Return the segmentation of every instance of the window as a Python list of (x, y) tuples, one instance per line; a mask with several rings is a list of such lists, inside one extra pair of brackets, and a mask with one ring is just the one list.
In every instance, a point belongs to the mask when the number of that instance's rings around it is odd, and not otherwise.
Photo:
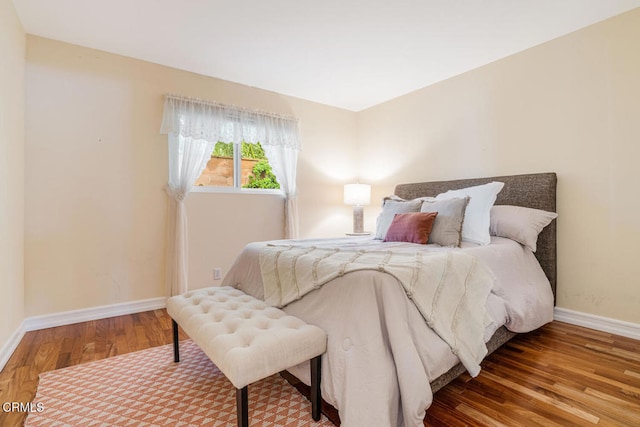
[(216, 143), (205, 168), (194, 184), (200, 187), (221, 187), (263, 189), (275, 190), (280, 189), (280, 185), (274, 173), (263, 148), (260, 142), (254, 143), (243, 142), (239, 144), (219, 142)]
[[(168, 136), (168, 159), (169, 179), (165, 188), (170, 199), (169, 221), (173, 228), (169, 232), (170, 240), (167, 246), (168, 273), (167, 278), (168, 286), (173, 294), (184, 292), (187, 278), (185, 242), (187, 233), (184, 200), (194, 188), (228, 188), (236, 191), (245, 186), (260, 186), (260, 192), (276, 192), (284, 196), (285, 238), (293, 239), (298, 237), (297, 198), (296, 173), (298, 152), (301, 148), (298, 119), (294, 117), (236, 107), (208, 101), (171, 95), (166, 95), (162, 122), (160, 132)], [(231, 143), (232, 161), (228, 167), (231, 171), (232, 181), (224, 181), (222, 186), (195, 185), (220, 141), (224, 144)], [(248, 151), (261, 149), (269, 160), (261, 159), (253, 166), (247, 182), (243, 184), (241, 175), (243, 144)], [(271, 180), (269, 171), (279, 178), (275, 181), (280, 189), (262, 189)], [(229, 148), (219, 144), (219, 150), (228, 152)]]

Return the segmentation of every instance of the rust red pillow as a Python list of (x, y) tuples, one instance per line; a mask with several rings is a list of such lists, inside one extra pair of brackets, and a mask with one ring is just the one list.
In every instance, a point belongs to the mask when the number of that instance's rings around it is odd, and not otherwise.
[(422, 244), (426, 244), (432, 229), (436, 217), (438, 212), (416, 212), (414, 213), (400, 213), (395, 215), (384, 239), (385, 242), (408, 242)]

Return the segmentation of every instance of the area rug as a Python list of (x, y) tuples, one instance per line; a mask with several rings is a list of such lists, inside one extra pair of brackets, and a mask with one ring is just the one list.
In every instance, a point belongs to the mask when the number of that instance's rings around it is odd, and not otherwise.
[[(180, 349), (181, 363), (174, 363), (172, 345), (158, 347), (48, 372), (41, 374), (33, 407), (43, 410), (30, 412), (26, 421), (26, 426), (173, 426), (233, 426), (237, 424), (236, 411), (235, 388), (201, 350), (191, 340), (181, 342)], [(278, 374), (249, 385), (249, 414), (251, 426), (284, 426), (291, 427), (314, 426), (334, 426), (325, 416), (318, 423), (312, 420), (310, 402)]]

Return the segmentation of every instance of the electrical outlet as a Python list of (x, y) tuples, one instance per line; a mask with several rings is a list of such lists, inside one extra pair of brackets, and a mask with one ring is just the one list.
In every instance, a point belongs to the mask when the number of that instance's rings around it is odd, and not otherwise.
[(213, 271), (213, 279), (216, 280), (221, 280), (221, 269), (219, 268), (214, 268)]

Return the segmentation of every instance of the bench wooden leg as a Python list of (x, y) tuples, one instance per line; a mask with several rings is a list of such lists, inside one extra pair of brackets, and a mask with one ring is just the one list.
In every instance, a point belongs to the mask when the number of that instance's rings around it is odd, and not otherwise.
[(173, 332), (173, 336), (174, 358), (174, 362), (177, 363), (180, 361), (179, 354), (179, 338), (178, 325), (176, 321), (172, 319)]
[(248, 414), (248, 386), (246, 386), (241, 389), (236, 389), (237, 416), (237, 423), (238, 427), (249, 427)]
[(314, 421), (319, 421), (321, 417), (321, 400), (322, 402), (321, 393), (321, 355), (313, 358), (310, 363), (311, 367), (311, 391), (312, 413), (312, 417)]

